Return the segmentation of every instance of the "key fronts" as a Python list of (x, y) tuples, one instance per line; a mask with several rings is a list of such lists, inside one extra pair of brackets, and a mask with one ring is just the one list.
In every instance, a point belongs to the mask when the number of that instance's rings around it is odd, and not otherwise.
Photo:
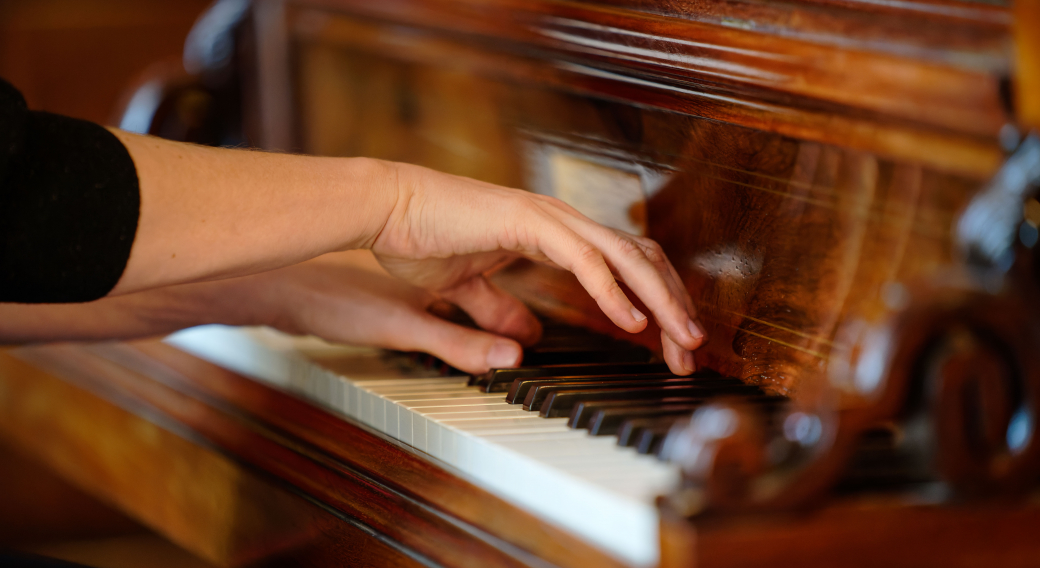
[(651, 353), (640, 346), (565, 326), (547, 324), (542, 343), (526, 350), (522, 368), (496, 369), (471, 377), (468, 384), (488, 393), (505, 393), (505, 401), (547, 418), (567, 417), (570, 428), (585, 428), (594, 436), (616, 436), (618, 445), (630, 447), (643, 454), (657, 454), (672, 425), (714, 398), (722, 396), (737, 397), (770, 409), (786, 401), (785, 397), (766, 395), (759, 387), (710, 371), (702, 371), (689, 376), (674, 376), (664, 363), (650, 362)]

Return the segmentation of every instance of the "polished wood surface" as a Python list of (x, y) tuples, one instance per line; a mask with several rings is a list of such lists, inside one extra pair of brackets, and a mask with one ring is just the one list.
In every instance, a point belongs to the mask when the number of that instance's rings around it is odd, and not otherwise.
[[(1003, 158), (997, 134), (1010, 117), (1004, 79), (1010, 68), (1010, 12), (992, 5), (929, 4), (899, 12), (901, 24), (886, 25), (872, 3), (812, 3), (766, 6), (757, 3), (523, 2), (365, 2), (309, 0), (290, 3), (283, 20), (296, 88), (282, 143), (320, 155), (364, 155), (416, 163), (493, 182), (555, 194), (582, 192), (597, 200), (596, 188), (574, 189), (591, 167), (622, 185), (632, 177), (642, 198), (603, 205), (614, 218), (630, 218), (664, 247), (697, 303), (712, 340), (698, 355), (700, 363), (788, 395), (819, 382), (830, 360), (856, 349), (856, 322), (875, 322), (891, 312), (884, 295), (902, 286), (933, 285), (935, 276), (958, 263), (951, 224)], [(607, 332), (613, 329), (570, 276), (528, 264), (499, 275), (502, 284), (553, 315)], [(653, 326), (637, 339), (653, 348), (658, 342)]]
[(5, 490), (0, 493), (0, 546), (7, 547), (45, 545), (57, 542), (81, 541), (141, 534), (145, 530), (131, 519), (71, 485), (33, 457), (0, 441), (0, 484)]
[(207, 0), (181, 0), (174, 2), (159, 0), (6, 0), (0, 3), (0, 76), (21, 90), (31, 108), (70, 116), (104, 124), (118, 125), (117, 103), (138, 76), (157, 64), (171, 60), (178, 65), (185, 39), (195, 20), (211, 2)]
[[(773, 29), (758, 30), (756, 20), (741, 17), (749, 3), (671, 6), (675, 15), (666, 17), (668, 2), (622, 9), (593, 2), (471, 2), (464, 0), (371, 3), (336, 0), (310, 0), (292, 3), (286, 27), (306, 47), (339, 43), (345, 48), (403, 59), (426, 66), (466, 69), (478, 76), (504, 79), (511, 85), (533, 83), (741, 125), (794, 137), (934, 164), (948, 170), (986, 176), (1001, 160), (992, 140), (1007, 117), (1000, 90), (1001, 76), (1008, 72), (1008, 16), (999, 21), (971, 22), (909, 12), (901, 15), (918, 28), (931, 31), (933, 43), (926, 48), (877, 23), (855, 48), (836, 42), (820, 42), (800, 17), (804, 12), (821, 13), (808, 7), (775, 8), (787, 21)], [(844, 25), (865, 31), (864, 15), (856, 10), (833, 10), (831, 26)], [(394, 38), (405, 30), (371, 23), (372, 16), (413, 26), (404, 42)], [(966, 27), (963, 34), (940, 35), (960, 25)], [(343, 12), (359, 14), (363, 20), (338, 16)], [(928, 57), (938, 51), (947, 57)]]
[[(220, 565), (238, 565), (273, 555), (290, 554), (296, 547), (323, 548), (310, 542), (344, 524), (340, 534), (355, 526), (382, 541), (395, 543), (398, 551), (445, 566), (537, 566), (546, 561), (558, 566), (618, 566), (615, 561), (571, 536), (550, 527), (404, 447), (347, 420), (155, 341), (127, 345), (63, 346), (20, 349), (4, 357), (1, 371), (11, 410), (3, 432), (28, 445), (32, 434), (45, 436), (44, 459), (92, 493), (100, 493), (180, 545)], [(108, 404), (83, 405), (76, 397), (83, 393), (55, 377), (71, 382), (155, 423), (150, 424)], [(107, 422), (103, 409), (131, 424), (113, 424), (110, 432), (81, 428), (94, 415)], [(316, 512), (276, 489), (279, 484), (321, 506)], [(278, 482), (273, 486), (239, 474), (242, 466)], [(32, 409), (27, 399), (44, 400), (46, 408)], [(52, 413), (63, 418), (50, 424)], [(335, 554), (342, 544), (323, 553)]]
[(1040, 507), (1024, 504), (983, 507), (933, 506), (908, 503), (903, 497), (873, 497), (863, 500), (836, 500), (817, 510), (801, 514), (744, 518), (699, 523), (693, 532), (684, 520), (665, 521), (662, 568), (688, 568), (692, 566), (775, 567), (840, 566), (869, 568), (878, 566), (905, 567), (936, 566), (963, 568), (982, 566), (1026, 567), (1035, 566), (1040, 547), (1033, 536), (1040, 520)]
[[(320, 566), (418, 566), (417, 560), (443, 566), (611, 566), (617, 564), (582, 543), (537, 521), (384, 437), (306, 403), (152, 340), (130, 344), (74, 345), (17, 349), (0, 355), (0, 437), (37, 456), (80, 487), (108, 501), (202, 558), (221, 566), (266, 565)], [(664, 516), (662, 568), (699, 566), (818, 565), (840, 562), (854, 566), (892, 565), (974, 566), (980, 557), (1004, 566), (1028, 566), (1040, 551), (1030, 535), (1040, 518), (1040, 508), (1027, 503), (982, 507), (908, 505), (901, 497), (839, 500), (818, 511), (794, 515), (702, 520), (695, 524)], [(934, 548), (939, 535), (950, 541), (941, 553)], [(890, 547), (898, 547), (901, 556), (893, 558)]]
[(1040, 128), (1040, 35), (1036, 31), (1040, 25), (1040, 2), (1033, 0), (1021, 0), (1015, 3), (1015, 27), (1016, 85), (1016, 99), (1017, 109), (1023, 123), (1033, 128)]
[[(239, 139), (266, 149), (403, 161), (564, 198), (597, 219), (660, 241), (697, 305), (711, 340), (697, 355), (699, 364), (786, 396), (827, 428), (811, 459), (766, 481), (791, 491), (753, 501), (739, 482), (767, 474), (757, 456), (769, 448), (734, 445), (713, 478), (707, 498), (681, 488), (661, 500), (663, 567), (770, 565), (1030, 565), (1037, 556), (1035, 490), (1039, 437), (1008, 447), (1013, 410), (1038, 408), (1036, 268), (1025, 245), (1015, 245), (1014, 264), (998, 274), (974, 268), (954, 227), (997, 172), (1033, 118), (1030, 2), (1012, 8), (999, 2), (832, 0), (789, 2), (670, 0), (258, 0), (232, 31), (235, 54), (195, 78), (214, 100), (237, 100), (242, 115), (213, 127), (214, 140)], [(9, 403), (0, 432), (83, 487), (108, 499), (201, 557), (227, 566), (274, 556), (311, 566), (348, 557), (361, 565), (556, 566), (613, 565), (604, 554), (475, 487), (451, 470), (363, 427), (154, 341), (25, 348), (0, 357), (0, 380)], [(838, 497), (831, 491), (864, 432), (879, 426), (895, 430), (901, 447), (917, 453), (931, 490), (883, 491), (873, 488)], [(496, 281), (545, 314), (618, 335), (571, 275), (521, 261), (496, 274)], [(654, 326), (633, 340), (658, 349)], [(94, 435), (82, 427), (96, 413), (101, 425)], [(706, 480), (684, 469), (688, 486)]]

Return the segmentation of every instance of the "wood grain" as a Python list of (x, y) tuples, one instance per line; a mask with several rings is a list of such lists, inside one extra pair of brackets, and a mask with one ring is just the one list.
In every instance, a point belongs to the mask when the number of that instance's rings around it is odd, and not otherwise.
[[(579, 566), (594, 559), (598, 566), (616, 566), (615, 561), (571, 536), (554, 529), (477, 488), (451, 473), (374, 433), (289, 396), (219, 368), (158, 342), (137, 342), (133, 348), (116, 345), (47, 347), (17, 350), (17, 355), (62, 377), (119, 400), (130, 398), (129, 406), (233, 457), (237, 461), (263, 472), (333, 511), (355, 520), (414, 553), (443, 566), (532, 566), (548, 561), (560, 566)], [(211, 516), (211, 522), (235, 531), (235, 520)], [(166, 533), (166, 520), (159, 519), (156, 529)], [(170, 531), (177, 535), (183, 529), (173, 524)], [(525, 550), (538, 550), (537, 557)]]
[(1015, 2), (1015, 23), (1016, 89), (1016, 105), (1019, 118), (1024, 125), (1035, 129), (1040, 127), (1040, 35), (1036, 31), (1040, 25), (1040, 2), (1033, 0), (1022, 0)]
[[(129, 392), (113, 392), (110, 384), (107, 388), (108, 397), (120, 401), (118, 405), (65, 381), (85, 378), (82, 370), (62, 379), (3, 352), (0, 356), (0, 433), (9, 442), (42, 461), (83, 490), (110, 503), (191, 552), (220, 566), (248, 565), (262, 558), (291, 558), (301, 566), (321, 566), (335, 559), (361, 566), (419, 566), (399, 550), (371, 538), (371, 532), (346, 522), (281, 488), (197, 440), (183, 425), (174, 424)], [(170, 430), (159, 425), (153, 420), (165, 421)], [(126, 406), (137, 408), (137, 414), (126, 411)]]
[(965, 568), (983, 565), (1018, 567), (1034, 566), (1040, 547), (1033, 535), (1040, 521), (1040, 509), (1033, 503), (1014, 503), (980, 507), (909, 504), (899, 496), (874, 496), (867, 500), (837, 500), (819, 510), (805, 513), (698, 522), (694, 528), (684, 520), (664, 518), (662, 529), (664, 537), (662, 568), (765, 566), (840, 566), (863, 567), (883, 566), (905, 567), (942, 566)]
[[(890, 310), (885, 296), (900, 286), (927, 285), (958, 262), (949, 227), (1003, 158), (996, 133), (1010, 118), (1005, 79), (1010, 70), (1011, 12), (999, 6), (926, 2), (898, 8), (871, 2), (810, 2), (779, 5), (744, 2), (535, 2), (447, 0), (368, 3), (348, 0), (301, 0), (290, 3), (286, 15), (295, 67), (297, 144), (304, 152), (336, 156), (363, 155), (418, 164), (495, 183), (545, 192), (553, 177), (552, 156), (561, 155), (618, 168), (619, 175), (639, 175), (646, 195), (639, 212), (618, 212), (646, 219), (647, 234), (662, 244), (706, 321), (711, 342), (697, 354), (701, 364), (790, 395), (819, 381), (832, 355), (852, 350), (857, 322), (876, 321)], [(500, 274), (497, 281), (539, 309), (565, 320), (617, 334), (570, 275), (524, 263)], [(635, 340), (658, 348), (658, 330), (652, 326)]]
[[(391, 2), (374, 4), (335, 0), (308, 0), (295, 3), (298, 9), (290, 11), (291, 31), (307, 44), (339, 44), (437, 66), (461, 67), (521, 84), (534, 83), (737, 124), (811, 140), (845, 145), (876, 153), (935, 164), (944, 169), (982, 176), (992, 173), (1000, 159), (994, 136), (1007, 118), (1000, 95), (1000, 80), (1007, 68), (1007, 53), (991, 57), (983, 68), (934, 62), (922, 57), (897, 56), (885, 51), (846, 50), (804, 39), (797, 24), (773, 34), (693, 21), (699, 12), (692, 8), (681, 17), (669, 18), (640, 12), (565, 2), (514, 3), (501, 0), (472, 7), (467, 0), (440, 0), (434, 3)], [(336, 15), (344, 10), (393, 22), (376, 27)], [(1005, 27), (1000, 33), (1005, 45), (1009, 32)], [(891, 39), (874, 37), (879, 44)]]

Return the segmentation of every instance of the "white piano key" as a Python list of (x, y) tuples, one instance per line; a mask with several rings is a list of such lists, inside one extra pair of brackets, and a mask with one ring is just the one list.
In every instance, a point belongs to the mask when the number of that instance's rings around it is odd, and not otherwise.
[(344, 388), (345, 388), (343, 380), (337, 377), (332, 382), (332, 387), (330, 397), (331, 405), (334, 410), (341, 413), (345, 413), (345, 408), (343, 396)]
[(391, 378), (383, 377), (371, 379), (352, 379), (352, 381), (360, 387), (367, 388), (386, 386), (397, 386), (430, 385), (446, 384), (449, 382), (456, 382), (462, 380), (458, 377), (428, 376), (430, 377), (403, 377)]
[(425, 451), (435, 457), (440, 458), (441, 456), (441, 436), (444, 430), (443, 426), (432, 420), (427, 420), (426, 441), (426, 447)]
[(446, 412), (527, 412), (524, 409), (510, 405), (492, 403), (492, 404), (461, 405), (451, 406), (428, 406), (412, 407), (416, 412), (420, 412), (428, 416), (432, 416), (439, 413)]
[(372, 386), (368, 386), (362, 387), (371, 392), (386, 396), (400, 397), (403, 395), (413, 394), (418, 395), (442, 393), (458, 393), (479, 394), (463, 384), (448, 384), (417, 385), (413, 386), (409, 385), (402, 385), (392, 386), (388, 385)]
[(457, 462), (457, 442), (460, 436), (459, 433), (449, 428), (445, 427), (445, 431), (442, 435), (441, 442), (441, 459), (454, 466)]
[(366, 424), (370, 426), (374, 426), (375, 400), (377, 397), (367, 390), (362, 389), (360, 392), (362, 397), (361, 404), (361, 420)]
[(428, 419), (420, 415), (412, 414), (412, 445), (420, 450), (425, 451), (427, 447), (426, 443), (427, 439), (427, 427)]
[(412, 426), (413, 414), (406, 409), (402, 409), (399, 405), (395, 405), (398, 409), (398, 428), (400, 436), (400, 440), (404, 443), (414, 445), (412, 441)]
[(654, 499), (677, 484), (678, 469), (615, 444), (615, 437), (590, 437), (585, 430), (569, 429), (565, 418), (545, 419), (504, 402), (503, 393), (486, 394), (466, 385), (467, 377), (415, 376), (351, 376), (331, 372), (305, 358), (310, 349), (296, 349), (300, 341), (274, 331), (208, 326), (174, 334), (168, 342), (232, 370), (289, 390), (365, 424), (457, 468), (473, 482), (544, 519), (583, 538), (626, 563), (641, 568), (655, 565), (658, 560), (658, 522)]
[(425, 409), (411, 409), (426, 416), (439, 421), (460, 420), (468, 421), (485, 420), (498, 420), (512, 418), (526, 417), (531, 414), (521, 410), (515, 409), (485, 410), (469, 410), (464, 407), (457, 407), (453, 411), (447, 412), (426, 412)]
[(348, 415), (355, 419), (360, 420), (360, 406), (362, 393), (361, 393), (360, 388), (350, 383), (348, 390)]
[(522, 411), (517, 412), (512, 410), (473, 412), (458, 411), (454, 412), (441, 412), (433, 413), (423, 412), (419, 408), (419, 413), (444, 423), (451, 424), (458, 422), (474, 423), (488, 421), (501, 423), (505, 422), (514, 423), (544, 423), (543, 419), (531, 413)]
[(384, 421), (385, 430), (384, 431), (387, 435), (400, 440), (399, 419), (399, 406), (389, 402), (384, 403), (385, 414)]
[(435, 401), (445, 401), (445, 403), (455, 400), (484, 401), (484, 402), (496, 400), (500, 398), (493, 395), (484, 394), (482, 395), (471, 390), (460, 391), (458, 392), (448, 392), (438, 393), (416, 394), (387, 395), (388, 400), (392, 400), (407, 405), (413, 403)]
[(473, 420), (457, 419), (444, 422), (461, 430), (465, 430), (470, 432), (485, 431), (491, 432), (508, 430), (512, 431), (545, 432), (556, 432), (561, 431), (560, 424), (554, 424), (549, 420), (543, 419), (538, 416), (511, 417), (496, 419)]
[(414, 401), (393, 401), (403, 408), (407, 408), (414, 412), (426, 414), (431, 409), (438, 409), (437, 412), (446, 412), (450, 409), (454, 409), (460, 411), (468, 411), (487, 405), (489, 401), (475, 400), (464, 398), (446, 400), (442, 399)]
[(385, 406), (387, 403), (386, 399), (377, 394), (369, 393), (372, 406), (371, 425), (378, 430), (382, 432), (386, 432), (386, 426), (385, 415), (386, 417)]

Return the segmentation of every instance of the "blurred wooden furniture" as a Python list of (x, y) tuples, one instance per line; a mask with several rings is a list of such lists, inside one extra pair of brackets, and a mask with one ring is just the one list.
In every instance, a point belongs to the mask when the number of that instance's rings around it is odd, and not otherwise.
[[(660, 501), (660, 566), (789, 565), (1028, 566), (1038, 557), (1036, 487), (1040, 472), (1040, 387), (1036, 256), (1040, 146), (1029, 117), (1036, 68), (1015, 68), (1014, 49), (1032, 50), (1030, 34), (1012, 35), (1012, 26), (1035, 21), (1035, 3), (1021, 2), (1019, 15), (999, 3), (917, 0), (897, 4), (855, 0), (681, 2), (665, 0), (538, 1), (486, 0), (308, 0), (240, 2), (225, 0), (200, 21), (185, 53), (192, 77), (169, 83), (141, 129), (204, 143), (232, 143), (334, 156), (362, 155), (408, 162), (557, 196), (600, 221), (657, 239), (671, 258), (708, 324), (711, 341), (698, 355), (701, 365), (791, 399), (782, 414), (764, 419), (755, 410), (723, 400), (713, 405), (725, 428), (695, 417), (676, 430), (671, 457), (683, 477)], [(192, 357), (160, 341), (124, 345), (25, 347), (2, 356), (0, 432), (44, 457), (57, 470), (210, 561), (231, 566), (271, 558), (300, 565), (586, 566), (620, 564), (618, 559), (480, 487), (441, 461), (300, 398)], [(613, 333), (572, 277), (543, 267), (520, 263), (498, 274), (499, 282), (557, 319)], [(884, 459), (899, 459), (898, 480), (866, 467), (877, 443)], [(657, 329), (635, 339), (653, 349)]]
[(184, 0), (174, 3), (157, 0), (8, 0), (0, 4), (0, 75), (21, 90), (31, 108), (65, 115), (105, 124), (118, 123), (118, 117), (113, 117), (114, 105), (132, 80), (157, 63), (173, 58), (178, 65), (185, 38), (194, 21), (210, 2), (206, 0)]

